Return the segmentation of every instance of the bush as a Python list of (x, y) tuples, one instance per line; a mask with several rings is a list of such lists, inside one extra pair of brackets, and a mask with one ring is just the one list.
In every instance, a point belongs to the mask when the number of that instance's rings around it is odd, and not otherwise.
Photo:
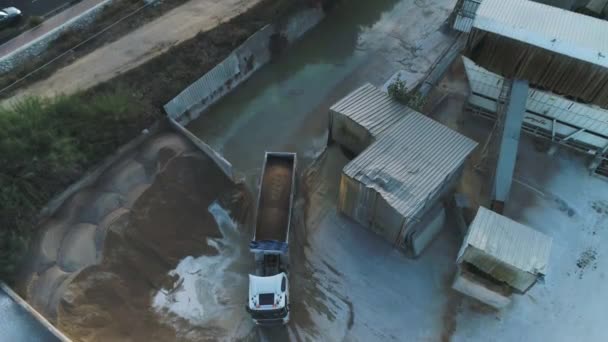
[(35, 224), (38, 212), (50, 198), (79, 177), (86, 169), (99, 161), (135, 135), (143, 125), (144, 115), (139, 112), (136, 103), (122, 88), (112, 92), (91, 96), (79, 95), (63, 96), (52, 99), (29, 98), (10, 108), (0, 108), (0, 201), (0, 278), (9, 279), (24, 251), (32, 228)]
[(44, 18), (40, 16), (33, 16), (29, 17), (27, 25), (30, 28), (32, 28), (37, 26), (41, 24), (44, 20)]
[(422, 111), (423, 108), (427, 100), (417, 92), (413, 93), (406, 87), (406, 82), (401, 79), (399, 74), (394, 82), (388, 86), (388, 92), (389, 96), (406, 105), (418, 111)]

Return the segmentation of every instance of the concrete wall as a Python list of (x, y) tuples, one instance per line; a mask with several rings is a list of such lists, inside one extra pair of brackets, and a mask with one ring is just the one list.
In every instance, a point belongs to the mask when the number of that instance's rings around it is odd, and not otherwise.
[(50, 31), (39, 38), (29, 43), (24, 45), (10, 53), (0, 58), (0, 74), (5, 73), (26, 62), (32, 57), (36, 56), (43, 52), (48, 46), (48, 45), (55, 40), (64, 32), (71, 29), (79, 29), (85, 27), (91, 23), (96, 17), (103, 10), (105, 6), (110, 4), (114, 0), (106, 0), (86, 11), (80, 15), (71, 19), (64, 24)]
[(188, 139), (203, 152), (208, 155), (227, 176), (234, 181), (238, 181), (236, 174), (231, 164), (207, 144), (189, 131), (185, 126), (191, 121), (197, 118), (209, 107), (250, 77), (259, 69), (271, 60), (270, 42), (273, 35), (280, 34), (286, 38), (289, 44), (293, 43), (305, 33), (321, 21), (324, 16), (323, 10), (317, 9), (310, 9), (298, 13), (292, 16), (282, 25), (275, 24), (266, 26), (247, 39), (242, 45), (238, 47), (223, 61), (184, 90), (164, 106), (165, 111), (173, 128)]
[(237, 180), (236, 174), (234, 173), (232, 165), (218, 153), (203, 141), (197, 137), (175, 120), (173, 118), (169, 118), (170, 123), (174, 129), (185, 137), (195, 145), (199, 149), (211, 158), (227, 177), (236, 182)]
[(289, 43), (293, 43), (305, 33), (321, 21), (324, 16), (323, 11), (318, 9), (310, 9), (298, 13), (289, 18), (284, 25), (267, 25), (248, 39), (240, 46), (235, 49), (227, 58), (206, 74), (192, 84), (164, 106), (166, 114), (184, 127), (191, 121), (199, 117), (207, 108), (220, 99), (241, 83), (249, 78), (256, 71), (271, 60), (271, 54), (269, 48), (269, 44), (272, 36), (278, 33), (286, 37)]
[(476, 279), (469, 274), (459, 270), (455, 278), (452, 288), (457, 291), (465, 295), (469, 296), (497, 309), (503, 308), (510, 304), (512, 298), (486, 287), (482, 282), (476, 281)]

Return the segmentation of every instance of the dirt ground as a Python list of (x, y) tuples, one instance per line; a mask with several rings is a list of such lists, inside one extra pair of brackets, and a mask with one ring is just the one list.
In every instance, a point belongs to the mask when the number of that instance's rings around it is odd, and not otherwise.
[[(153, 183), (134, 204), (131, 210), (112, 222), (108, 227), (103, 250), (103, 261), (80, 272), (65, 289), (58, 304), (56, 322), (59, 328), (77, 341), (127, 341), (174, 340), (179, 335), (172, 325), (163, 323), (150, 305), (150, 295), (158, 291), (172, 292), (182, 285), (168, 273), (186, 256), (218, 255), (217, 247), (208, 243), (208, 239), (218, 238), (222, 236), (211, 213), (205, 209), (218, 199), (228, 208), (238, 200), (240, 208), (246, 207), (246, 196), (217, 169), (207, 157), (195, 152), (175, 157), (168, 161)], [(213, 327), (198, 327), (188, 333), (206, 340), (215, 337)], [(247, 215), (246, 211), (239, 212), (234, 216)]]
[(270, 158), (266, 168), (261, 188), (265, 190), (260, 195), (260, 202), (256, 225), (257, 229), (256, 239), (261, 240), (271, 240), (284, 241), (286, 237), (284, 234), (289, 223), (289, 218), (290, 208), (289, 208), (292, 185), (291, 176), (292, 178), (293, 165), (284, 160)]
[(167, 51), (172, 47), (195, 36), (200, 32), (207, 31), (221, 24), (246, 11), (262, 0), (192, 0), (174, 9), (155, 20), (146, 24), (116, 41), (108, 44), (75, 61), (69, 65), (58, 70), (46, 79), (27, 86), (5, 103), (12, 103), (28, 96), (42, 96), (49, 97), (59, 94), (68, 94), (87, 89), (96, 84), (101, 83), (138, 66)]

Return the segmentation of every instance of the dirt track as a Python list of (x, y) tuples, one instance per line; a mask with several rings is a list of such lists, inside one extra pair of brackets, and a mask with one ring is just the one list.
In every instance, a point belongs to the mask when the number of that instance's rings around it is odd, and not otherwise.
[(67, 94), (86, 89), (103, 82), (136, 67), (157, 56), (167, 51), (172, 47), (193, 37), (200, 32), (209, 30), (225, 22), (246, 11), (262, 0), (192, 0), (116, 41), (96, 50), (71, 64), (57, 71), (48, 78), (25, 88), (5, 102), (11, 103), (28, 96), (52, 96), (56, 94)]

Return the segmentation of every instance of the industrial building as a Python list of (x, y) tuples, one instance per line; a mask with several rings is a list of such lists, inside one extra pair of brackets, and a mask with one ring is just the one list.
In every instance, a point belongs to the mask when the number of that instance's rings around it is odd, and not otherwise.
[[(333, 106), (330, 132), (348, 131), (334, 136), (334, 140), (348, 148), (360, 148), (365, 141), (373, 140), (370, 146), (344, 167), (341, 178), (338, 205), (339, 210), (362, 225), (371, 229), (412, 256), (418, 256), (442, 227), (445, 214), (440, 199), (448, 193), (458, 181), (466, 159), (476, 147), (477, 143), (455, 131), (391, 99), (388, 95), (378, 96), (379, 91), (367, 85), (348, 95), (341, 103), (371, 103), (370, 107), (364, 106), (355, 111), (339, 111), (349, 106)], [(371, 139), (344, 139), (344, 137), (361, 136), (361, 128), (374, 132)], [(350, 123), (342, 125), (340, 131), (334, 128), (335, 123)], [(390, 104), (384, 108), (380, 103)]]
[[(523, 131), (548, 140), (555, 145), (562, 145), (572, 148), (589, 156), (589, 170), (595, 175), (608, 178), (608, 74), (608, 21), (526, 0), (503, 1), (497, 0), (460, 0), (453, 19), (454, 28), (468, 34), (464, 63), (471, 90), (469, 104), (476, 113), (494, 119), (501, 116), (500, 108), (507, 100), (509, 80), (520, 79), (530, 83), (522, 127)], [(598, 7), (600, 2), (590, 1), (589, 5), (594, 8)]]

